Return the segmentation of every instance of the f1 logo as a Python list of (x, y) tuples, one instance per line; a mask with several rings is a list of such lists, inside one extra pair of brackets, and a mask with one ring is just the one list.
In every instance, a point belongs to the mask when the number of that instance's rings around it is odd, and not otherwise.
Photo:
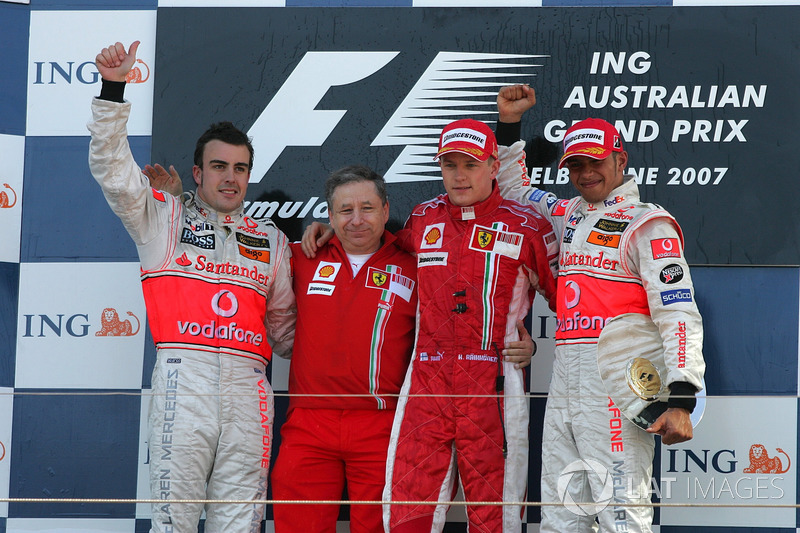
[[(247, 133), (253, 140), (254, 149), (257, 154), (249, 181), (258, 184), (287, 146), (321, 146), (345, 114), (347, 110), (314, 110), (330, 87), (351, 84), (370, 76), (388, 64), (400, 52), (308, 52), (270, 102)], [(275, 135), (275, 129), (281, 127), (279, 135)]]
[[(496, 113), (495, 98), (487, 99), (486, 85), (502, 86), (521, 75), (520, 71), (534, 75), (532, 71), (543, 65), (530, 62), (531, 58), (545, 58), (550, 56), (454, 52), (439, 52), (373, 141), (372, 146), (404, 146), (403, 151), (383, 176), (387, 183), (423, 181), (440, 179), (437, 165), (432, 160), (441, 128), (453, 119), (469, 117), (486, 121), (489, 114)], [(360, 51), (320, 51), (307, 52), (247, 133), (253, 138), (253, 145), (257, 154), (250, 178), (251, 184), (260, 182), (287, 146), (322, 146), (347, 111), (315, 109), (330, 88), (355, 83), (377, 72), (395, 58), (400, 52)], [(451, 110), (463, 106), (485, 110)]]

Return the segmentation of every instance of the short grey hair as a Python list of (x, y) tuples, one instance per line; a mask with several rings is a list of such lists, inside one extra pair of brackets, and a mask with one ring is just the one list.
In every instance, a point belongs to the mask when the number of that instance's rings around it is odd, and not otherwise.
[(340, 186), (356, 182), (372, 182), (375, 186), (377, 194), (384, 206), (388, 201), (388, 196), (386, 188), (386, 183), (383, 177), (367, 166), (359, 165), (350, 165), (342, 168), (331, 173), (325, 184), (325, 195), (329, 210), (332, 209), (332, 198), (335, 191)]

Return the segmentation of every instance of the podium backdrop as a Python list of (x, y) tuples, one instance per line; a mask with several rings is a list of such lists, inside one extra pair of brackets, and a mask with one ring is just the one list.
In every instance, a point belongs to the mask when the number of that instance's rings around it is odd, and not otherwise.
[[(442, 125), (465, 116), (494, 123), (496, 90), (509, 83), (530, 83), (539, 100), (523, 124), (532, 183), (567, 198), (574, 194), (566, 176), (555, 168), (563, 133), (574, 121), (593, 116), (617, 122), (644, 199), (667, 207), (682, 225), (705, 330), (707, 400), (705, 414), (692, 442), (658, 447), (653, 482), (657, 532), (798, 532), (798, 329), (800, 325), (800, 225), (797, 130), (800, 113), (800, 2), (538, 1), (391, 1), (375, 7), (361, 0), (295, 2), (170, 0), (0, 2), (0, 403), (0, 499), (79, 499), (83, 502), (0, 502), (0, 532), (52, 531), (145, 532), (149, 527), (149, 504), (96, 502), (92, 499), (149, 499), (146, 436), (147, 402), (155, 354), (140, 289), (135, 248), (90, 175), (87, 164), (89, 104), (101, 87), (93, 59), (102, 46), (141, 40), (135, 78), (125, 91), (133, 107), (128, 129), (136, 161), (175, 164), (189, 190), (194, 141), (212, 121), (231, 120), (254, 137), (255, 166), (248, 194), (247, 213), (272, 218), (294, 239), (310, 221), (328, 219), (321, 185), (329, 172), (348, 164), (365, 163), (384, 175), (389, 183), (392, 228), (400, 227), (413, 205), (443, 191), (433, 156)], [(529, 373), (531, 398), (529, 501), (538, 502), (542, 419), (552, 363), (555, 316), (538, 299), (528, 325), (540, 348)], [(276, 452), (287, 403), (288, 361), (279, 360), (269, 368), (276, 393)], [(132, 322), (131, 336), (97, 337), (105, 308)], [(447, 531), (464, 531), (464, 511), (455, 507)], [(529, 507), (526, 531), (538, 531), (539, 507)], [(770, 472), (759, 466), (758, 453), (773, 459)], [(264, 529), (272, 532), (270, 507)], [(346, 532), (347, 508), (339, 517)]]

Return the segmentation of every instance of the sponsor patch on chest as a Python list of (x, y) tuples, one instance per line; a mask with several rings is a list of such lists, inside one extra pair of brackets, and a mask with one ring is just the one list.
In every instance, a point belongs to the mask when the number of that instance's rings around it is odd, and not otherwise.
[(215, 248), (215, 235), (212, 233), (203, 235), (199, 235), (191, 231), (191, 228), (184, 227), (180, 239), (181, 243), (189, 244), (196, 247), (203, 249), (211, 250)]
[(501, 255), (509, 257), (513, 259), (518, 259), (522, 248), (523, 234), (474, 225), (469, 248), (476, 251)]

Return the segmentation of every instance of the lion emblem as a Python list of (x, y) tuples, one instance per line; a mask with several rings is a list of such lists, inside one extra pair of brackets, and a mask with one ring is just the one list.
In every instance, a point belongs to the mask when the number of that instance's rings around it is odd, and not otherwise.
[(130, 320), (121, 320), (115, 308), (105, 308), (102, 313), (101, 318), (101, 329), (94, 334), (97, 336), (135, 336), (139, 331), (140, 327), (140, 323), (137, 317), (130, 311), (127, 314), (137, 321), (135, 332)]
[(781, 467), (783, 466), (781, 459), (777, 455), (773, 457), (769, 457), (768, 453), (764, 445), (760, 444), (753, 444), (750, 448), (749, 457), (750, 461), (750, 465), (743, 470), (744, 473), (757, 473), (778, 474), (787, 472), (791, 466), (791, 462), (790, 458), (786, 452), (780, 448), (776, 448), (777, 452), (782, 454), (786, 457), (787, 463), (785, 470)]
[(136, 59), (136, 65), (130, 70), (126, 76), (126, 83), (141, 83), (145, 82), (149, 79), (150, 75), (150, 70), (146, 63), (140, 59)]
[(16, 192), (12, 189), (10, 185), (4, 182), (4, 187), (10, 190), (14, 197), (13, 202), (9, 203), (9, 195), (4, 191), (0, 191), (0, 208), (10, 208), (14, 206), (17, 201), (17, 197)]

